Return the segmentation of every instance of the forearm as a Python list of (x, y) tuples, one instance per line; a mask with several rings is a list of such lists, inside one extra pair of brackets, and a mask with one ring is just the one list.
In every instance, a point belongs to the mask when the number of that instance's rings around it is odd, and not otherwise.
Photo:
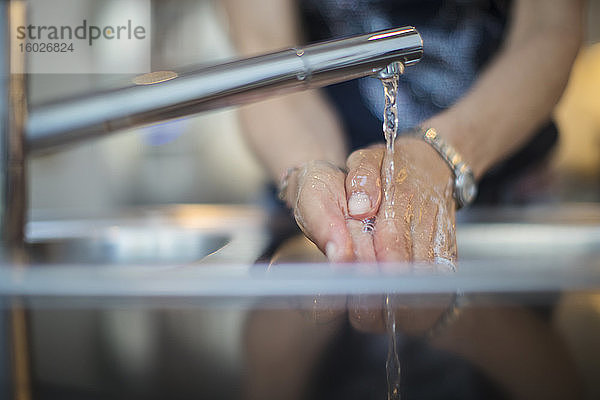
[[(534, 2), (523, 0), (517, 4), (510, 34), (502, 51), (465, 97), (451, 108), (425, 122), (424, 126), (435, 126), (445, 138), (456, 147), (470, 165), (477, 177), (481, 177), (487, 169), (523, 145), (541, 123), (548, 119), (565, 86), (581, 40), (581, 4), (576, 0), (549, 12), (543, 18), (535, 15)], [(541, 9), (549, 9), (549, 4), (540, 4)]]
[(342, 131), (335, 114), (325, 100), (318, 91), (309, 91), (280, 97), (243, 107), (240, 111), (245, 136), (248, 142), (265, 166), (272, 179), (277, 181), (287, 169), (299, 166), (309, 161), (316, 160), (328, 161), (339, 166), (344, 166), (347, 152)]
[[(342, 131), (335, 114), (320, 92), (315, 90), (275, 98), (243, 107), (239, 110), (245, 137), (267, 170), (271, 178), (277, 181), (287, 169), (299, 166), (308, 161), (323, 160), (341, 166), (345, 163), (346, 151)], [(229, 17), (231, 36), (240, 54), (246, 56), (264, 53), (297, 45), (300, 41), (297, 11), (295, 0), (246, 0), (242, 1), (224, 0), (223, 4)]]

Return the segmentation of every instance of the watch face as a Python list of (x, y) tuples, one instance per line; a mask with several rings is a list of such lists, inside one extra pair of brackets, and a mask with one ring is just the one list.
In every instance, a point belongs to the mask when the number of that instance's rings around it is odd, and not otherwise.
[(461, 207), (471, 204), (474, 200), (477, 194), (477, 188), (472, 172), (468, 171), (457, 176), (455, 183), (455, 192), (458, 198), (456, 199)]

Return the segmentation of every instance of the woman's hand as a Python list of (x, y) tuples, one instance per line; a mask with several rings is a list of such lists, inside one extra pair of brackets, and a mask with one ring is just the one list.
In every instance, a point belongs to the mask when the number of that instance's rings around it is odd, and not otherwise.
[(333, 262), (350, 262), (354, 260), (354, 255), (351, 236), (346, 221), (349, 217), (344, 185), (346, 174), (338, 167), (326, 161), (311, 161), (293, 170), (288, 177), (288, 182), (284, 195), (286, 201), (292, 209), (297, 223), (306, 236)]
[(450, 268), (456, 260), (455, 217), (455, 204), (452, 192), (453, 188), (452, 172), (436, 151), (419, 139), (400, 137), (395, 141), (394, 169), (390, 193), (386, 196), (382, 194), (387, 168), (383, 163), (385, 155), (385, 147), (380, 145), (356, 151), (349, 156), (347, 164), (349, 170), (346, 180), (346, 192), (350, 217), (361, 219), (376, 216), (372, 241), (376, 261), (429, 262), (446, 264)]
[[(387, 167), (383, 164), (386, 147), (379, 145), (356, 151), (347, 158), (348, 175), (331, 163), (323, 161), (311, 161), (296, 169), (289, 176), (285, 196), (289, 206), (293, 209), (295, 218), (302, 231), (334, 262), (349, 262), (353, 261), (412, 262), (437, 263), (453, 271), (456, 258), (455, 219), (455, 204), (452, 194), (453, 183), (451, 170), (436, 152), (427, 144), (417, 139), (400, 137), (396, 142), (391, 189), (386, 197), (383, 192)], [(362, 220), (374, 217), (374, 232), (364, 232)]]
[[(355, 261), (368, 262), (375, 262), (376, 258), (372, 235), (364, 229), (364, 225), (361, 219), (356, 217), (370, 217), (375, 213), (372, 209), (377, 210), (381, 196), (375, 194), (380, 183), (377, 177), (379, 170), (378, 164), (379, 152), (373, 152), (358, 159), (354, 157), (356, 164), (350, 158), (347, 165), (356, 171), (354, 179), (350, 184), (352, 188), (361, 188), (365, 185), (374, 185), (368, 189), (374, 196), (374, 200), (369, 200), (364, 190), (358, 192), (358, 201), (356, 195), (348, 201), (345, 185), (347, 178), (345, 172), (330, 162), (322, 161), (311, 161), (292, 171), (289, 175), (284, 198), (293, 211), (296, 222), (306, 236), (328, 257), (329, 261), (338, 263)], [(373, 166), (374, 170), (364, 170)], [(355, 217), (350, 216), (349, 208)], [(372, 183), (370, 177), (374, 177)]]
[[(454, 271), (457, 256), (455, 233), (455, 202), (452, 194), (453, 182), (451, 170), (435, 150), (421, 140), (401, 137), (395, 141), (394, 170), (389, 195), (382, 194), (386, 174), (385, 147), (380, 145), (357, 151), (351, 154), (347, 162), (349, 171), (346, 180), (349, 215), (358, 219), (375, 217), (374, 229), (369, 244), (363, 239), (363, 248), (370, 245), (376, 261), (385, 262), (401, 262), (396, 264), (382, 264), (382, 268), (412, 268), (444, 273)], [(452, 296), (442, 295), (436, 297), (438, 304), (414, 305), (398, 296), (393, 307), (398, 327), (407, 333), (418, 334), (429, 330), (440, 317), (450, 301)], [(349, 319), (354, 327), (362, 331), (373, 332), (385, 332), (386, 320), (383, 300), (369, 296), (353, 296), (348, 299)], [(352, 207), (359, 203), (362, 207)]]

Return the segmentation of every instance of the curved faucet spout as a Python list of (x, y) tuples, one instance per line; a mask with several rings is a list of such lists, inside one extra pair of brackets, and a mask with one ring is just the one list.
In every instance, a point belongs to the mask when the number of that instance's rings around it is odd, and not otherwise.
[[(188, 115), (208, 110), (251, 102), (271, 95), (320, 87), (370, 75), (390, 73), (418, 62), (423, 54), (423, 43), (420, 35), (414, 27), (403, 27), (330, 41), (206, 67), (190, 72), (151, 73), (134, 80), (126, 87), (62, 101), (33, 108), (30, 112), (26, 127), (27, 150), (36, 152), (103, 135), (110, 132)], [(169, 78), (152, 80), (157, 76)]]

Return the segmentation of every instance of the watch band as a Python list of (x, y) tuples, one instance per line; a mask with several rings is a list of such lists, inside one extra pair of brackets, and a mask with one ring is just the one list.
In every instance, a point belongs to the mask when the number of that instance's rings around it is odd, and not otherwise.
[[(420, 138), (430, 145), (445, 161), (451, 169), (455, 178), (454, 183), (454, 197), (456, 201), (457, 208), (459, 209), (470, 204), (476, 195), (477, 189), (471, 168), (465, 162), (459, 153), (449, 144), (443, 140), (434, 128), (428, 128), (418, 127), (412, 130), (412, 135)], [(465, 185), (467, 187), (465, 192)]]
[(425, 129), (421, 128), (419, 129), (423, 139), (433, 147), (442, 157), (447, 163), (453, 171), (455, 176), (465, 172), (470, 169), (456, 150), (442, 139), (434, 128), (429, 128)]

